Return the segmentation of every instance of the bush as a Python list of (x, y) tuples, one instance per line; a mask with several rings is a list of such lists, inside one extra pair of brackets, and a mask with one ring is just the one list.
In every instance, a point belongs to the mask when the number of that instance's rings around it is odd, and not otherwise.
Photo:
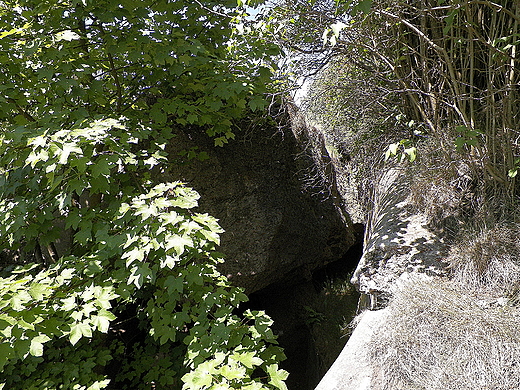
[[(231, 286), (215, 267), (221, 259), (215, 249), (222, 231), (215, 219), (208, 215), (194, 212), (199, 194), (179, 182), (163, 183), (136, 179), (165, 160), (161, 147), (148, 138), (152, 131), (144, 128), (129, 135), (126, 122), (108, 119), (65, 130), (38, 132), (29, 128), (4, 135), (0, 156), (1, 167), (6, 167), (0, 202), (0, 248), (26, 254), (16, 257), (0, 278), (0, 384), (12, 389), (53, 388), (98, 389), (106, 387), (111, 380), (117, 388), (166, 388), (203, 389), (219, 385), (223, 388), (284, 389), (283, 379), (288, 375), (276, 365), (283, 356), (270, 329), (271, 321), (263, 312), (245, 312), (241, 317), (233, 311), (247, 299), (240, 289)], [(61, 245), (59, 255), (54, 243), (70, 236), (70, 245)], [(116, 361), (117, 375), (106, 367), (109, 361)], [(131, 332), (131, 339), (119, 337), (123, 332)], [(125, 327), (126, 321), (133, 321), (133, 328)], [(146, 139), (148, 150), (139, 148)], [(265, 374), (253, 378), (253, 372)]]
[[(238, 305), (247, 299), (240, 289), (232, 287), (216, 267), (223, 257), (216, 252), (222, 230), (213, 217), (196, 211), (199, 195), (181, 182), (165, 182), (168, 169), (167, 147), (177, 132), (203, 132), (221, 146), (235, 137), (236, 124), (252, 111), (259, 111), (267, 105), (263, 96), (272, 74), (269, 60), (277, 51), (254, 31), (240, 29), (246, 3), (232, 0), (219, 3), (204, 0), (193, 2), (138, 0), (110, 1), (7, 0), (0, 2), (1, 95), (0, 100), (0, 275), (0, 388), (18, 389), (141, 389), (284, 389), (287, 373), (277, 367), (283, 356), (270, 329), (271, 320), (262, 312), (241, 312)], [(208, 158), (195, 150), (186, 151), (187, 158)]]

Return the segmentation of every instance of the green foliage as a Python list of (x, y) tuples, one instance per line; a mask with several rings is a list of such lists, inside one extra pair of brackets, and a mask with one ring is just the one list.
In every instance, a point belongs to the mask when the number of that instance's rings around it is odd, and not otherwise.
[[(96, 340), (109, 331), (121, 305), (137, 302), (140, 306), (140, 326), (148, 331), (147, 349), (151, 355), (183, 356), (183, 364), (172, 371), (170, 378), (189, 372), (183, 377), (189, 389), (206, 388), (206, 383), (193, 382), (193, 376), (218, 357), (218, 370), (205, 380), (211, 385), (227, 382), (234, 387), (255, 382), (250, 375), (257, 366), (268, 368), (280, 353), (273, 345), (274, 337), (268, 328), (270, 323), (263, 313), (248, 313), (241, 319), (231, 311), (247, 298), (238, 290), (229, 286), (226, 280), (215, 268), (221, 260), (213, 250), (222, 231), (215, 219), (206, 214), (194, 213), (191, 209), (197, 206), (198, 193), (180, 183), (135, 182), (138, 172), (159, 164), (164, 159), (159, 145), (154, 153), (144, 152), (134, 153), (130, 149), (139, 149), (140, 141), (127, 142), (130, 131), (118, 120), (96, 121), (87, 127), (44, 133), (36, 137), (19, 137), (18, 133), (4, 134), (2, 154), (14, 167), (5, 172), (5, 183), (0, 207), (3, 216), (1, 232), (5, 248), (39, 248), (52, 242), (64, 227), (73, 238), (67, 255), (50, 265), (30, 265), (13, 271), (1, 280), (2, 364), (5, 373), (25, 364), (28, 357), (52, 356), (55, 344), (65, 337), (74, 347), (86, 339)], [(121, 378), (132, 379), (130, 388), (143, 388), (163, 377), (175, 362), (142, 373), (148, 380), (130, 371)], [(85, 348), (71, 349), (67, 360), (73, 361)], [(25, 380), (40, 379), (40, 368), (35, 368)], [(107, 383), (93, 375), (91, 383)], [(5, 376), (6, 384), (11, 384), (11, 376)], [(148, 130), (140, 129), (143, 139)], [(15, 152), (19, 164), (13, 165)], [(137, 357), (146, 353), (138, 349)], [(116, 355), (106, 352), (111, 360)], [(165, 344), (168, 352), (160, 352)], [(126, 363), (129, 370), (136, 366)]]
[(481, 145), (481, 142), (479, 142), (479, 138), (481, 138), (483, 134), (480, 130), (476, 129), (470, 129), (463, 125), (459, 125), (461, 126), (456, 126), (456, 130), (462, 134), (456, 138), (454, 142), (457, 150), (460, 151), (465, 147), (463, 146), (472, 147), (476, 147)]
[(0, 6), (0, 29), (6, 30), (0, 40), (1, 60), (4, 67), (1, 77), (2, 88), (0, 118), (7, 118), (16, 113), (15, 121), (22, 125), (34, 120), (51, 123), (55, 120), (73, 123), (85, 117), (100, 115), (111, 117), (125, 116), (143, 118), (167, 136), (169, 125), (198, 126), (216, 139), (218, 145), (233, 137), (232, 120), (241, 116), (246, 108), (259, 109), (265, 105), (257, 99), (268, 84), (273, 66), (271, 59), (273, 46), (262, 47), (262, 39), (255, 29), (246, 34), (233, 29), (243, 20), (243, 10), (232, 6), (234, 1), (197, 3), (138, 1), (113, 2), (108, 0), (64, 2), (53, 1), (25, 1), (22, 7), (16, 1), (4, 1)]
[(508, 172), (508, 176), (511, 178), (512, 178), (516, 177), (520, 168), (520, 158), (514, 160), (514, 167), (509, 170)]
[[(359, 0), (357, 1), (347, 0), (336, 1), (337, 10), (336, 8), (335, 14), (341, 18), (342, 17), (347, 14), (354, 16), (359, 13), (368, 14), (370, 11), (372, 6), (373, 0)], [(349, 25), (342, 22), (343, 21), (339, 21), (331, 24), (330, 27), (325, 29), (322, 38), (324, 47), (328, 43), (332, 46), (336, 46), (342, 30), (349, 27)]]
[(303, 308), (305, 320), (305, 322), (307, 326), (311, 326), (315, 324), (319, 325), (325, 320), (325, 316), (324, 314), (313, 309), (312, 307), (308, 306), (304, 306)]
[(57, 340), (46, 346), (45, 358), (29, 356), (23, 360), (23, 364), (7, 365), (1, 375), (6, 378), (3, 384), (6, 388), (36, 390), (63, 388), (85, 389), (94, 390), (105, 388), (111, 381), (97, 371), (107, 366), (112, 360), (112, 355), (116, 346), (115, 342), (109, 349), (98, 340), (88, 340), (83, 338), (76, 346), (72, 346), (67, 340)]
[[(231, 2), (107, 1), (35, 1), (1, 1), (0, 11), (0, 59), (3, 69), (0, 86), (0, 247), (3, 257), (0, 281), (0, 388), (25, 389), (171, 388), (176, 389), (284, 389), (285, 372), (276, 366), (283, 356), (270, 329), (271, 321), (262, 311), (241, 313), (236, 309), (248, 298), (216, 270), (221, 257), (215, 250), (222, 230), (213, 216), (196, 212), (199, 195), (182, 183), (162, 181), (168, 169), (167, 142), (173, 142), (174, 129), (205, 132), (220, 146), (234, 137), (233, 122), (241, 118), (247, 109), (258, 110), (265, 106), (262, 96), (270, 77), (268, 57), (256, 32), (238, 33), (234, 28), (244, 13)], [(205, 155), (194, 150), (186, 152), (189, 158), (207, 159)]]
[(401, 162), (407, 160), (411, 162), (415, 161), (417, 157), (417, 151), (416, 147), (412, 146), (412, 141), (408, 139), (404, 139), (396, 143), (393, 143), (389, 145), (385, 154), (385, 160), (387, 160), (391, 157), (395, 157)]
[[(341, 52), (342, 45), (337, 45), (342, 39), (342, 32), (351, 29), (351, 23), (355, 15), (361, 17), (371, 12), (373, 0), (279, 0), (273, 2), (263, 15), (269, 26), (276, 26), (269, 30), (275, 41), (283, 48), (286, 77), (291, 77), (297, 85), (302, 81), (300, 77), (313, 76), (330, 61), (331, 47)], [(294, 88), (294, 84), (287, 83), (287, 88)]]

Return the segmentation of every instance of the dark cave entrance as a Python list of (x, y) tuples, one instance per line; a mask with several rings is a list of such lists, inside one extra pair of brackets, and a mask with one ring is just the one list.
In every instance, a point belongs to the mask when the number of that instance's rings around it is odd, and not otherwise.
[(356, 313), (359, 294), (350, 283), (350, 278), (361, 257), (363, 248), (363, 234), (361, 225), (356, 242), (341, 259), (313, 272), (311, 280), (303, 280), (297, 283), (288, 284), (278, 283), (251, 294), (248, 308), (265, 311), (274, 321), (273, 329), (278, 338), (280, 345), (284, 348), (287, 359), (280, 366), (291, 374), (286, 382), (289, 390), (313, 390), (338, 356), (348, 339), (349, 333), (349, 325)]

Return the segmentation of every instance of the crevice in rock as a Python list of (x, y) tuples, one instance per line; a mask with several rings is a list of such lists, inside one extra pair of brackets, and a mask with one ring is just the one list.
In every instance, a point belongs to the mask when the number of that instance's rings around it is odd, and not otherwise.
[(357, 223), (353, 225), (355, 236), (355, 242), (344, 255), (340, 259), (314, 271), (312, 279), (315, 284), (315, 288), (319, 291), (324, 288), (327, 282), (333, 279), (341, 279), (348, 280), (357, 267), (363, 252), (364, 224)]
[(274, 284), (251, 294), (246, 308), (254, 310), (263, 310), (274, 319), (273, 331), (278, 335), (278, 341), (285, 351), (287, 358), (280, 366), (290, 373), (287, 383), (289, 390), (313, 390), (340, 353), (348, 338), (349, 332), (348, 325), (356, 314), (359, 294), (350, 282), (350, 278), (360, 259), (362, 252), (364, 225), (358, 224), (355, 244), (346, 252), (342, 258), (308, 274), (308, 278), (296, 280), (292, 278), (283, 282)]

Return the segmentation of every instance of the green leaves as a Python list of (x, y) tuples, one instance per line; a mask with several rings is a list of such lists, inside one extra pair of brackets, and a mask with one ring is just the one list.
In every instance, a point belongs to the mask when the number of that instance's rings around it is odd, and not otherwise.
[(409, 139), (404, 139), (399, 142), (391, 144), (389, 145), (385, 154), (385, 160), (387, 160), (391, 157), (397, 157), (398, 161), (403, 162), (407, 160), (410, 162), (414, 162), (417, 157), (417, 149), (414, 147)]
[(240, 353), (236, 353), (236, 352), (232, 355), (230, 359), (231, 359), (238, 362), (242, 364), (246, 367), (251, 369), (255, 367), (255, 366), (259, 366), (263, 363), (262, 359), (256, 356), (255, 357), (256, 353), (251, 351), (251, 352)]
[(99, 311), (97, 315), (93, 316), (92, 321), (92, 325), (97, 328), (97, 330), (103, 333), (108, 333), (109, 328), (111, 321), (113, 321), (117, 318), (115, 315), (108, 311), (104, 309), (103, 309)]
[(354, 14), (358, 12), (363, 12), (364, 14), (368, 14), (370, 11), (372, 6), (373, 0), (359, 0), (355, 6), (353, 8), (353, 12)]
[(33, 300), (40, 301), (49, 296), (52, 292), (52, 290), (50, 286), (44, 284), (34, 283), (30, 286), (29, 291), (29, 293)]
[(272, 364), (267, 367), (267, 371), (270, 377), (269, 383), (273, 385), (277, 388), (281, 390), (287, 390), (287, 388), (284, 382), (284, 380), (288, 378), (288, 373), (284, 370), (279, 369), (277, 364)]
[(43, 344), (51, 340), (47, 335), (43, 334), (33, 338), (30, 342), (30, 346), (29, 351), (32, 356), (38, 357), (43, 355)]
[(91, 326), (88, 322), (84, 321), (83, 322), (72, 325), (69, 334), (69, 339), (72, 345), (74, 345), (83, 337), (92, 337), (92, 328)]
[[(184, 385), (183, 390), (210, 389), (229, 389), (236, 388), (237, 383), (242, 383), (241, 388), (258, 389), (268, 389), (260, 382), (254, 382), (247, 378), (252, 373), (248, 370), (258, 366), (262, 363), (262, 359), (254, 357), (254, 352), (234, 352), (232, 356), (228, 356), (224, 353), (219, 352), (215, 354), (214, 358), (198, 365), (196, 369), (183, 377)], [(268, 367), (268, 372), (273, 374), (271, 377), (272, 384), (277, 388), (287, 390), (281, 379), (285, 372), (276, 370), (273, 365)]]
[[(102, 389), (112, 381), (114, 388), (181, 387), (185, 377), (185, 388), (229, 388), (274, 389), (280, 383), (266, 384), (252, 375), (279, 361), (278, 350), (271, 348), (275, 342), (263, 316), (232, 314), (246, 298), (240, 290), (233, 288), (214, 266), (221, 260), (214, 251), (223, 231), (214, 217), (197, 212), (199, 193), (179, 182), (160, 182), (169, 175), (168, 143), (177, 129), (207, 133), (220, 146), (233, 139), (236, 125), (248, 108), (257, 112), (265, 107), (264, 93), (275, 65), (258, 31), (237, 33), (232, 27), (244, 10), (234, 8), (232, 2), (157, 2), (148, 0), (47, 2), (32, 0), (20, 2), (7, 0), (0, 5), (0, 104), (0, 249), (8, 258), (0, 279), (0, 388), (59, 388)], [(134, 330), (125, 328), (130, 321), (148, 335), (144, 345), (132, 334), (128, 345), (121, 345), (118, 337)], [(117, 358), (123, 368), (118, 377), (105, 370), (108, 361)], [(188, 159), (206, 160), (208, 155), (193, 148), (185, 154)]]
[(82, 151), (80, 147), (77, 146), (73, 143), (65, 143), (59, 147), (55, 150), (55, 156), (57, 157), (59, 165), (60, 164), (66, 164), (68, 160), (71, 153), (76, 153), (80, 155), (82, 155)]
[(340, 31), (349, 26), (342, 22), (336, 22), (338, 23), (331, 24), (329, 28), (325, 29), (322, 36), (323, 44), (324, 46), (329, 42), (331, 46), (335, 46), (339, 37), (340, 33)]
[(509, 169), (508, 173), (508, 177), (512, 178), (516, 177), (520, 168), (520, 158), (516, 158), (518, 159), (515, 159), (513, 168)]
[(457, 137), (454, 142), (457, 150), (460, 151), (466, 146), (471, 147), (475, 147), (480, 145), (479, 139), (481, 138), (483, 134), (480, 130), (476, 129), (470, 129), (463, 125), (458, 125), (460, 126), (456, 126), (456, 130), (461, 133), (461, 136)]

